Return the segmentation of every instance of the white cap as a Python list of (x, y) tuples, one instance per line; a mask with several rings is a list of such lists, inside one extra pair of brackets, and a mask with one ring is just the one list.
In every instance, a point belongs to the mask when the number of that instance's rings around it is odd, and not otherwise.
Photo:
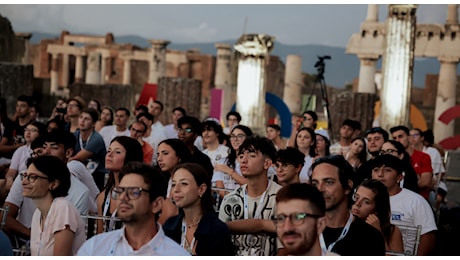
[(327, 131), (323, 129), (317, 129), (319, 130), (315, 130), (315, 134), (323, 136), (323, 137), (328, 139), (329, 141), (330, 139), (329, 135)]

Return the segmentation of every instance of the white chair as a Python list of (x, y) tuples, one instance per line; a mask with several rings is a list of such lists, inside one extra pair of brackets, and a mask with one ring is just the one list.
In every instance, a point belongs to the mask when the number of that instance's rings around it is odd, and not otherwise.
[(397, 225), (397, 227), (401, 230), (404, 246), (404, 252), (399, 252), (387, 251), (386, 253), (387, 255), (398, 256), (416, 256), (418, 253), (418, 249), (420, 244), (420, 240), (422, 227), (421, 225), (415, 226)]

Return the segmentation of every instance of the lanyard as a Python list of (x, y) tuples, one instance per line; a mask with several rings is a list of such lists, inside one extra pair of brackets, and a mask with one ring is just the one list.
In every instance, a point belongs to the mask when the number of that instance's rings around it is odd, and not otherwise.
[[(261, 197), (257, 206), (256, 211), (255, 209), (254, 219), (258, 219), (261, 218), (261, 214), (263, 207), (263, 203), (265, 199), (267, 191), (269, 190), (271, 183), (271, 182), (272, 181), (268, 180), (268, 184), (266, 189), (261, 196)], [(246, 188), (244, 190), (244, 219), (249, 219), (248, 197), (247, 190), (247, 185)]]
[[(104, 232), (109, 231), (111, 231), (115, 229), (115, 224), (116, 224), (114, 219), (116, 215), (117, 211), (118, 208), (117, 207), (111, 215), (111, 218), (109, 222), (109, 225)], [(104, 216), (106, 215), (109, 209), (110, 203), (110, 193), (106, 198), (104, 206), (103, 215)]]
[(193, 255), (193, 249), (196, 241), (194, 236), (188, 248), (187, 248), (186, 244), (188, 244), (186, 237), (187, 227), (185, 221), (185, 217), (182, 221), (182, 229), (181, 242), (181, 246), (185, 249), (192, 255)]
[(327, 251), (331, 251), (335, 245), (335, 244), (341, 240), (346, 236), (348, 232), (350, 227), (353, 220), (353, 216), (351, 212), (349, 212), (349, 217), (346, 224), (341, 233), (341, 234), (337, 240), (332, 243), (326, 248), (326, 244), (324, 240), (323, 234), (321, 232), (320, 239), (320, 243), (323, 256), (324, 255), (325, 255)]
[(90, 135), (88, 137), (85, 143), (85, 146), (83, 146), (83, 141), (81, 135), (81, 131), (79, 134), (79, 138), (80, 150), (81, 150), (85, 149), (86, 145), (89, 141), (93, 133), (93, 130)]

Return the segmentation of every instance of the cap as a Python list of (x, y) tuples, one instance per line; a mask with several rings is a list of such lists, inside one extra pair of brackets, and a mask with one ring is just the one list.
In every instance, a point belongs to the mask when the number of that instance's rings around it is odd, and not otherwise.
[(329, 141), (330, 139), (329, 135), (327, 131), (323, 129), (317, 129), (319, 130), (315, 130), (315, 134), (323, 136), (323, 137), (328, 139)]

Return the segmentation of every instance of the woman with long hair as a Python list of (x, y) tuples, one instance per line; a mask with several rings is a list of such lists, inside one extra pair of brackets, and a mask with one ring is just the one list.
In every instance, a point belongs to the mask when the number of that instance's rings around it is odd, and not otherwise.
[(193, 255), (206, 256), (218, 255), (221, 256), (231, 256), (235, 255), (234, 246), (231, 239), (231, 235), (226, 224), (219, 219), (216, 214), (213, 207), (213, 199), (211, 193), (211, 179), (207, 172), (201, 165), (194, 163), (185, 163), (177, 166), (172, 173), (172, 185), (171, 196), (175, 204), (179, 209), (179, 215), (169, 218), (163, 226), (166, 235), (173, 239)]
[(305, 155), (304, 164), (300, 173), (299, 178), (301, 183), (308, 183), (310, 178), (309, 177), (309, 173), (313, 160), (316, 156), (315, 148), (316, 146), (316, 135), (313, 129), (306, 127), (301, 127), (297, 132), (295, 139), (295, 147)]
[(364, 180), (360, 185), (358, 185), (353, 196), (352, 215), (361, 219), (381, 232), (385, 240), (385, 245), (386, 251), (398, 252), (402, 252), (404, 251), (401, 231), (394, 225), (390, 223), (391, 214), (389, 193), (385, 185), (380, 181), (372, 179)]
[(345, 154), (345, 158), (350, 164), (353, 168), (355, 172), (367, 161), (367, 153), (366, 142), (364, 138), (360, 137), (357, 137), (353, 138), (350, 144), (350, 150)]
[(330, 155), (330, 148), (331, 144), (329, 135), (326, 130), (322, 129), (317, 129), (319, 130), (315, 130), (316, 138), (316, 142), (315, 151), (316, 155), (315, 159), (326, 156)]
[(389, 154), (397, 157), (402, 160), (404, 167), (403, 175), (403, 179), (400, 184), (401, 184), (401, 188), (405, 188), (413, 191), (417, 193), (419, 192), (418, 179), (417, 175), (410, 161), (410, 155), (406, 151), (404, 147), (399, 141), (389, 140), (383, 144), (381, 150), (381, 154)]
[(85, 226), (78, 210), (73, 203), (65, 198), (71, 185), (71, 176), (66, 164), (55, 156), (44, 155), (36, 158), (31, 158), (26, 172), (21, 174), (22, 183), (24, 196), (32, 199), (37, 208), (34, 213), (32, 218), (31, 227), (30, 248), (32, 256), (39, 256), (43, 255), (54, 256), (70, 256), (75, 255), (80, 247), (86, 239)]
[[(136, 139), (126, 136), (116, 136), (111, 142), (105, 157), (105, 167), (109, 172), (109, 176), (106, 184), (104, 188), (97, 197), (97, 204), (98, 216), (110, 216), (115, 217), (117, 205), (112, 200), (110, 193), (113, 187), (119, 185), (119, 174), (123, 167), (127, 162), (134, 161), (143, 162), (143, 156), (142, 147)], [(98, 220), (97, 233), (99, 233), (112, 230), (119, 227), (113, 226), (113, 222), (106, 226), (104, 231), (103, 220)]]
[(104, 126), (113, 125), (114, 113), (112, 108), (108, 106), (104, 106), (101, 111), (99, 120), (95, 122), (95, 131), (99, 132)]
[(178, 214), (178, 209), (171, 200), (170, 196), (171, 194), (172, 180), (171, 176), (172, 172), (176, 166), (182, 163), (190, 162), (192, 156), (190, 151), (184, 142), (178, 139), (166, 139), (160, 142), (157, 149), (157, 167), (159, 167), (161, 171), (164, 175), (165, 179), (168, 180), (167, 196), (163, 203), (162, 209), (162, 213), (158, 221), (160, 224), (164, 224), (167, 219)]
[[(216, 164), (214, 168), (216, 173), (224, 173), (225, 175), (220, 177), (223, 179), (225, 189), (233, 189), (237, 188), (241, 185), (247, 183), (247, 179), (242, 176), (239, 163), (237, 159), (237, 153), (240, 146), (244, 141), (248, 137), (253, 135), (252, 130), (248, 127), (244, 125), (235, 125), (231, 131), (230, 136), (230, 145), (231, 143), (230, 151), (225, 164)], [(225, 194), (224, 192), (220, 192), (222, 198)]]

